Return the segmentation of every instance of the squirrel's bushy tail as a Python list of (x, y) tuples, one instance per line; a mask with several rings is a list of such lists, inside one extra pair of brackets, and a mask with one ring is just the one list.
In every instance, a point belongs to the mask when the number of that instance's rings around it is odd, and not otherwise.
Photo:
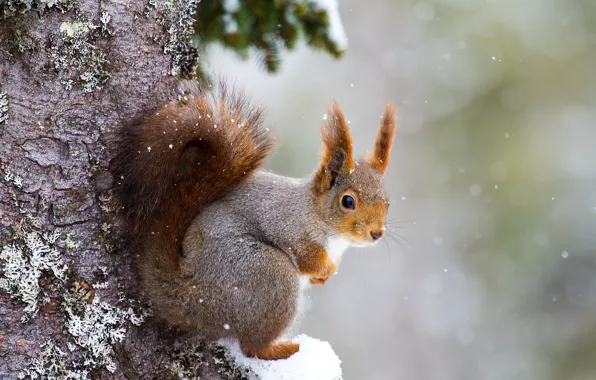
[(169, 276), (160, 280), (167, 283), (172, 281), (172, 271), (178, 271), (180, 246), (186, 230), (197, 213), (207, 205), (238, 185), (260, 167), (273, 148), (273, 140), (267, 129), (262, 126), (262, 110), (251, 106), (247, 98), (235, 90), (227, 88), (222, 82), (216, 90), (202, 88), (194, 82), (186, 82), (177, 101), (171, 102), (159, 110), (135, 122), (123, 131), (119, 152), (112, 162), (112, 168), (124, 213), (136, 241), (142, 251), (151, 250), (149, 254), (141, 251), (141, 274), (144, 281), (159, 280), (158, 277)]

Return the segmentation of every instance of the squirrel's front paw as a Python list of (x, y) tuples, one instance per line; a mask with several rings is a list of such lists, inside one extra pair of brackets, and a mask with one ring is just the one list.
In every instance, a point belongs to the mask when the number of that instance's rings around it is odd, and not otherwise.
[(325, 283), (329, 278), (331, 276), (335, 273), (337, 269), (337, 265), (327, 258), (325, 262), (322, 265), (320, 271), (312, 275), (311, 274), (310, 283), (313, 285), (321, 285)]

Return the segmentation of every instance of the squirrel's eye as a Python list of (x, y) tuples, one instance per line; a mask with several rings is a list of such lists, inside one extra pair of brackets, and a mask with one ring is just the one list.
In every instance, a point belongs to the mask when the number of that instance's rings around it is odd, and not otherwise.
[(349, 195), (344, 195), (342, 198), (341, 203), (344, 208), (354, 210), (355, 208), (355, 201), (353, 197)]

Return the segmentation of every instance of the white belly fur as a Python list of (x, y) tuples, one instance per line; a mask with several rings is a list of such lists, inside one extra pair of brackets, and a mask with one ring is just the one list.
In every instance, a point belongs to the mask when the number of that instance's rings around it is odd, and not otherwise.
[[(295, 327), (310, 305), (310, 300), (309, 291), (311, 287), (310, 281), (310, 277), (301, 275), (299, 279), (299, 294), (297, 302), (297, 310), (292, 327)], [(329, 238), (325, 248), (329, 257), (334, 263), (339, 264), (345, 250), (351, 245), (348, 240), (341, 238), (337, 238)], [(289, 329), (291, 332), (292, 328)]]
[(310, 276), (301, 275), (299, 278), (299, 282), (300, 286), (298, 300), (297, 308), (297, 312), (298, 316), (302, 315), (305, 312), (309, 305), (309, 298), (308, 293), (311, 287), (310, 280)]
[(297, 306), (295, 315), (293, 320), (291, 324), (286, 330), (283, 335), (284, 338), (290, 338), (298, 332), (296, 330), (303, 316), (310, 307), (310, 299), (309, 292), (311, 287), (310, 280), (309, 276), (299, 275), (299, 292), (297, 300)]
[(328, 239), (325, 249), (329, 257), (335, 264), (339, 264), (344, 252), (351, 244), (347, 239), (339, 237), (332, 237)]

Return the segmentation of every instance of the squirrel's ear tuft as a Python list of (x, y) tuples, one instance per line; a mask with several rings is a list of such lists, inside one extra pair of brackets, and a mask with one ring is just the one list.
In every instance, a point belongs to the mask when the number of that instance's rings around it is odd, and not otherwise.
[(331, 109), (324, 119), (325, 121), (321, 129), (321, 133), (324, 146), (320, 167), (315, 175), (313, 187), (320, 192), (325, 192), (333, 186), (339, 174), (343, 172), (350, 173), (354, 168), (354, 162), (352, 152), (352, 139), (343, 114), (336, 102), (333, 102)]
[(389, 161), (392, 145), (396, 130), (396, 121), (397, 123), (396, 111), (394, 107), (388, 104), (382, 117), (380, 129), (378, 131), (373, 154), (368, 156), (366, 160), (370, 165), (376, 169), (382, 174), (385, 172)]

